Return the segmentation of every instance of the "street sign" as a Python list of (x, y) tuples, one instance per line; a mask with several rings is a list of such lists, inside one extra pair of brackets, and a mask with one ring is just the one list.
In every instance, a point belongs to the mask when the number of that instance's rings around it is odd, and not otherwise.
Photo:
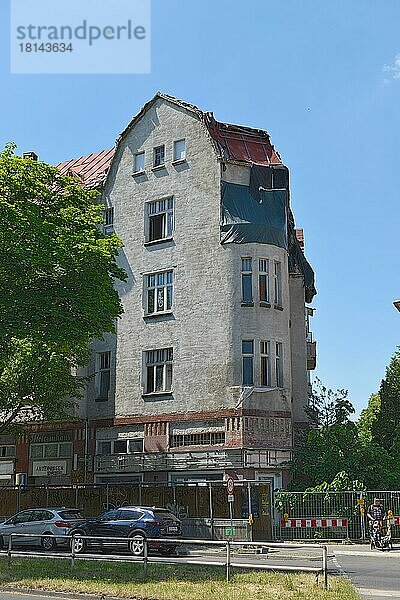
[(226, 481), (227, 491), (229, 495), (233, 494), (234, 492), (234, 481), (232, 477), (228, 477)]
[(234, 502), (234, 494), (228, 494), (228, 502), (230, 503)]

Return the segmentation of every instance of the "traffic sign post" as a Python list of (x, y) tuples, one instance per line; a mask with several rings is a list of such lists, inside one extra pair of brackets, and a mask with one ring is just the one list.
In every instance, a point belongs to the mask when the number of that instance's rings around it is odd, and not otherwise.
[(229, 477), (226, 481), (226, 485), (228, 494), (231, 495), (234, 493), (234, 481), (232, 477)]
[(228, 495), (227, 498), (229, 505), (229, 507), (231, 530), (233, 533), (233, 513), (234, 491), (234, 481), (232, 477), (228, 477), (226, 481), (226, 486)]

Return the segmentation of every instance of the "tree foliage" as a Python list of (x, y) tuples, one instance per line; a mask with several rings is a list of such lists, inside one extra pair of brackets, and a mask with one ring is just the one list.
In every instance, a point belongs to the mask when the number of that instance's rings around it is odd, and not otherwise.
[(0, 431), (16, 421), (38, 415), (47, 419), (64, 417), (70, 412), (72, 404), (71, 398), (78, 395), (85, 380), (76, 376), (76, 370), (87, 363), (90, 343), (107, 332), (113, 332), (116, 319), (122, 314), (122, 306), (114, 286), (115, 279), (125, 280), (125, 273), (115, 262), (122, 242), (114, 235), (105, 235), (101, 229), (103, 207), (97, 202), (98, 192), (85, 190), (77, 179), (61, 175), (55, 167), (15, 155), (13, 145), (8, 145), (0, 155), (0, 214), (2, 225), (2, 235), (0, 239), (0, 284), (2, 291), (0, 308)]
[(379, 393), (372, 393), (369, 398), (367, 407), (361, 411), (360, 416), (358, 422), (358, 427), (360, 439), (366, 444), (371, 443), (373, 438), (372, 433), (372, 429), (380, 411), (381, 405), (381, 401)]
[(381, 383), (379, 394), (381, 402), (380, 410), (377, 413), (371, 427), (372, 437), (374, 441), (390, 452), (398, 447), (398, 439), (400, 436), (400, 350), (397, 349), (386, 370), (385, 376)]
[[(301, 490), (308, 488), (318, 489), (322, 491), (336, 485), (350, 485), (350, 482), (357, 482), (353, 485), (364, 485), (371, 489), (397, 489), (400, 471), (394, 453), (390, 453), (373, 439), (369, 427), (373, 426), (376, 416), (377, 399), (373, 397), (358, 424), (351, 420), (351, 415), (356, 411), (349, 400), (347, 391), (343, 390), (334, 391), (325, 387), (320, 381), (316, 380), (308, 409), (309, 419), (309, 426), (296, 434), (293, 460), (291, 464), (292, 479), (291, 488)], [(400, 435), (397, 439), (400, 447)]]

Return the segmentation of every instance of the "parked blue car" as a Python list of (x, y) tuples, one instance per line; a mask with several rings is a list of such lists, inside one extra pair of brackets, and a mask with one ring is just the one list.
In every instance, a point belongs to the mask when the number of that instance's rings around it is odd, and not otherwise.
[[(119, 548), (126, 549), (134, 556), (142, 556), (144, 551), (144, 542), (145, 538), (175, 539), (182, 535), (181, 521), (166, 508), (134, 506), (125, 506), (120, 508), (108, 510), (97, 517), (88, 519), (71, 529), (68, 533), (75, 538), (70, 542), (76, 554), (80, 554), (91, 548), (102, 549), (106, 548), (113, 549)], [(159, 543), (155, 542), (149, 542), (149, 549), (156, 549), (161, 553), (167, 555), (173, 554), (176, 550), (177, 543)], [(120, 540), (103, 540), (104, 537), (127, 538), (127, 542)], [(92, 540), (84, 539), (79, 536), (93, 536), (97, 538)]]

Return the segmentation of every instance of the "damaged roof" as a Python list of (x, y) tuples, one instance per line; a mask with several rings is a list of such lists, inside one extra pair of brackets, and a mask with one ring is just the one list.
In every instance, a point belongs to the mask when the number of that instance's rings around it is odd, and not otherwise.
[(237, 125), (220, 122), (215, 119), (213, 113), (201, 111), (198, 107), (169, 95), (158, 92), (151, 100), (147, 102), (118, 137), (114, 148), (67, 161), (61, 163), (57, 166), (61, 173), (80, 178), (85, 188), (94, 189), (101, 188), (104, 184), (118, 144), (125, 135), (153, 104), (158, 99), (162, 99), (194, 113), (204, 124), (210, 136), (214, 143), (217, 154), (222, 160), (243, 163), (265, 165), (282, 163), (279, 155), (271, 143), (269, 134), (265, 131)]
[(102, 187), (107, 176), (110, 165), (116, 149), (115, 147), (111, 149), (102, 151), (85, 156), (60, 163), (56, 166), (62, 174), (80, 179), (85, 188), (92, 189), (96, 189)]

